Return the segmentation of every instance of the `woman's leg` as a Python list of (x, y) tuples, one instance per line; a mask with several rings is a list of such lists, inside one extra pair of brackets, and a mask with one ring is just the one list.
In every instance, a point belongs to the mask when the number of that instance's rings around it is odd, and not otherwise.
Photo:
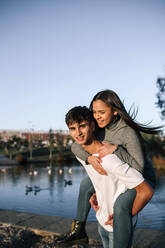
[(114, 205), (114, 212), (113, 223), (114, 243), (114, 248), (129, 248), (131, 244), (132, 240), (133, 231), (132, 222), (132, 208), (134, 200), (136, 196), (136, 190), (134, 189), (130, 189), (120, 195), (119, 196), (116, 201)]
[(98, 231), (100, 235), (103, 245), (104, 248), (113, 248), (113, 232), (109, 232), (106, 230), (98, 223)]
[(75, 219), (82, 222), (85, 222), (86, 220), (91, 207), (89, 200), (91, 196), (95, 191), (92, 183), (89, 177), (86, 177), (81, 183), (80, 185), (78, 201), (77, 206), (77, 214)]
[(138, 215), (136, 215), (132, 217), (132, 233), (129, 243), (128, 248), (131, 248), (132, 247), (133, 237), (137, 222), (138, 218)]

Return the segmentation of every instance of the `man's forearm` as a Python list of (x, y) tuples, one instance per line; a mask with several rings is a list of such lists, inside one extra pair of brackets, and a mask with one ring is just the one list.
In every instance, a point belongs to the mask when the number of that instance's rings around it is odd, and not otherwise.
[(135, 188), (136, 192), (137, 192), (133, 205), (132, 209), (132, 213), (133, 217), (135, 215), (149, 202), (152, 197), (154, 193), (153, 189), (149, 186), (147, 182), (143, 181), (141, 184), (136, 187)]

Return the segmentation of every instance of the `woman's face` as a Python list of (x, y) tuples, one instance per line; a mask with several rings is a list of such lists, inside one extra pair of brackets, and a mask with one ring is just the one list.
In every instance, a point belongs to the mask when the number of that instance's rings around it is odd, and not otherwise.
[(102, 128), (106, 127), (109, 124), (114, 120), (116, 115), (117, 115), (117, 112), (115, 111), (113, 111), (112, 107), (111, 107), (106, 104), (101, 100), (97, 100), (95, 101), (94, 101), (92, 106), (93, 108), (93, 115), (95, 119), (96, 120), (99, 127)]

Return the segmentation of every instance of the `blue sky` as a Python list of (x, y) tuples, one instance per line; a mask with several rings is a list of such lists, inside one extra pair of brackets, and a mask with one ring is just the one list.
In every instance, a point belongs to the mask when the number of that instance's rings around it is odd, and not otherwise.
[(43, 129), (67, 129), (64, 120), (66, 112), (71, 108), (77, 105), (89, 105), (92, 98), (99, 90), (111, 89), (117, 92), (120, 97), (125, 103), (127, 110), (132, 104), (139, 109), (137, 121), (144, 123), (152, 121), (153, 125), (163, 124), (160, 118), (159, 109), (155, 107), (157, 89), (156, 84), (157, 76), (165, 77), (165, 34), (164, 30), (165, 24), (165, 0), (113, 0), (18, 0), (0, 0), (0, 79), (1, 93), (0, 102), (1, 106), (0, 111), (1, 118), (0, 129), (22, 129), (26, 128)]

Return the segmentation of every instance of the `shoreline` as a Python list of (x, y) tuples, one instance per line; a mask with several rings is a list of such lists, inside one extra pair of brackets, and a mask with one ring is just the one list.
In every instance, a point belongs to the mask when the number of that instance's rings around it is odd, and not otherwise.
[[(67, 161), (67, 162), (71, 163), (76, 162), (78, 163), (74, 156), (69, 156), (57, 154), (53, 159), (51, 162), (54, 163), (63, 163)], [(0, 154), (0, 166), (3, 165), (10, 165), (8, 164), (15, 165), (19, 165), (21, 164), (14, 159), (11, 159), (7, 156), (9, 155)], [(43, 156), (33, 156), (33, 159), (30, 160), (29, 158), (25, 157), (26, 159), (26, 164), (35, 163), (50, 163), (50, 161), (48, 155), (46, 156), (48, 157), (40, 158)], [(153, 159), (153, 166), (155, 170), (165, 170), (165, 162), (163, 163), (155, 163)]]
[[(32, 231), (35, 235), (42, 236), (42, 242), (48, 242), (47, 246), (42, 246), (40, 242), (40, 246), (29, 246), (29, 248), (50, 247), (56, 247), (52, 246), (54, 237), (67, 232), (70, 230), (72, 220), (55, 216), (40, 215), (28, 213), (0, 209), (0, 220), (1, 230), (6, 228), (10, 228), (10, 229), (14, 228), (18, 231), (20, 229), (26, 231), (28, 236), (28, 231), (32, 236)], [(150, 229), (136, 229), (134, 235), (133, 248), (165, 248), (165, 231), (162, 231)], [(93, 248), (98, 247), (103, 247), (100, 241), (100, 237), (97, 230), (97, 222), (87, 222), (86, 227), (87, 235), (89, 236), (90, 242), (88, 246)], [(2, 240), (0, 240), (0, 246), (1, 244), (5, 247)], [(78, 247), (77, 245), (72, 247)], [(2, 230), (0, 233), (2, 235)]]
[(62, 165), (62, 164), (67, 162), (69, 164), (76, 163), (78, 164), (77, 160), (73, 157), (74, 158), (70, 158), (58, 156), (57, 155), (56, 159), (54, 159), (51, 161), (50, 162), (48, 158), (43, 159), (37, 158), (39, 157), (34, 157), (32, 160), (28, 159), (24, 162), (22, 163), (21, 161), (19, 162), (14, 159), (11, 159), (7, 156), (0, 154), (0, 166), (15, 165), (28, 166), (26, 165), (33, 164), (37, 164), (41, 163), (42, 164), (46, 164), (44, 163), (48, 164), (52, 163), (53, 164)]

